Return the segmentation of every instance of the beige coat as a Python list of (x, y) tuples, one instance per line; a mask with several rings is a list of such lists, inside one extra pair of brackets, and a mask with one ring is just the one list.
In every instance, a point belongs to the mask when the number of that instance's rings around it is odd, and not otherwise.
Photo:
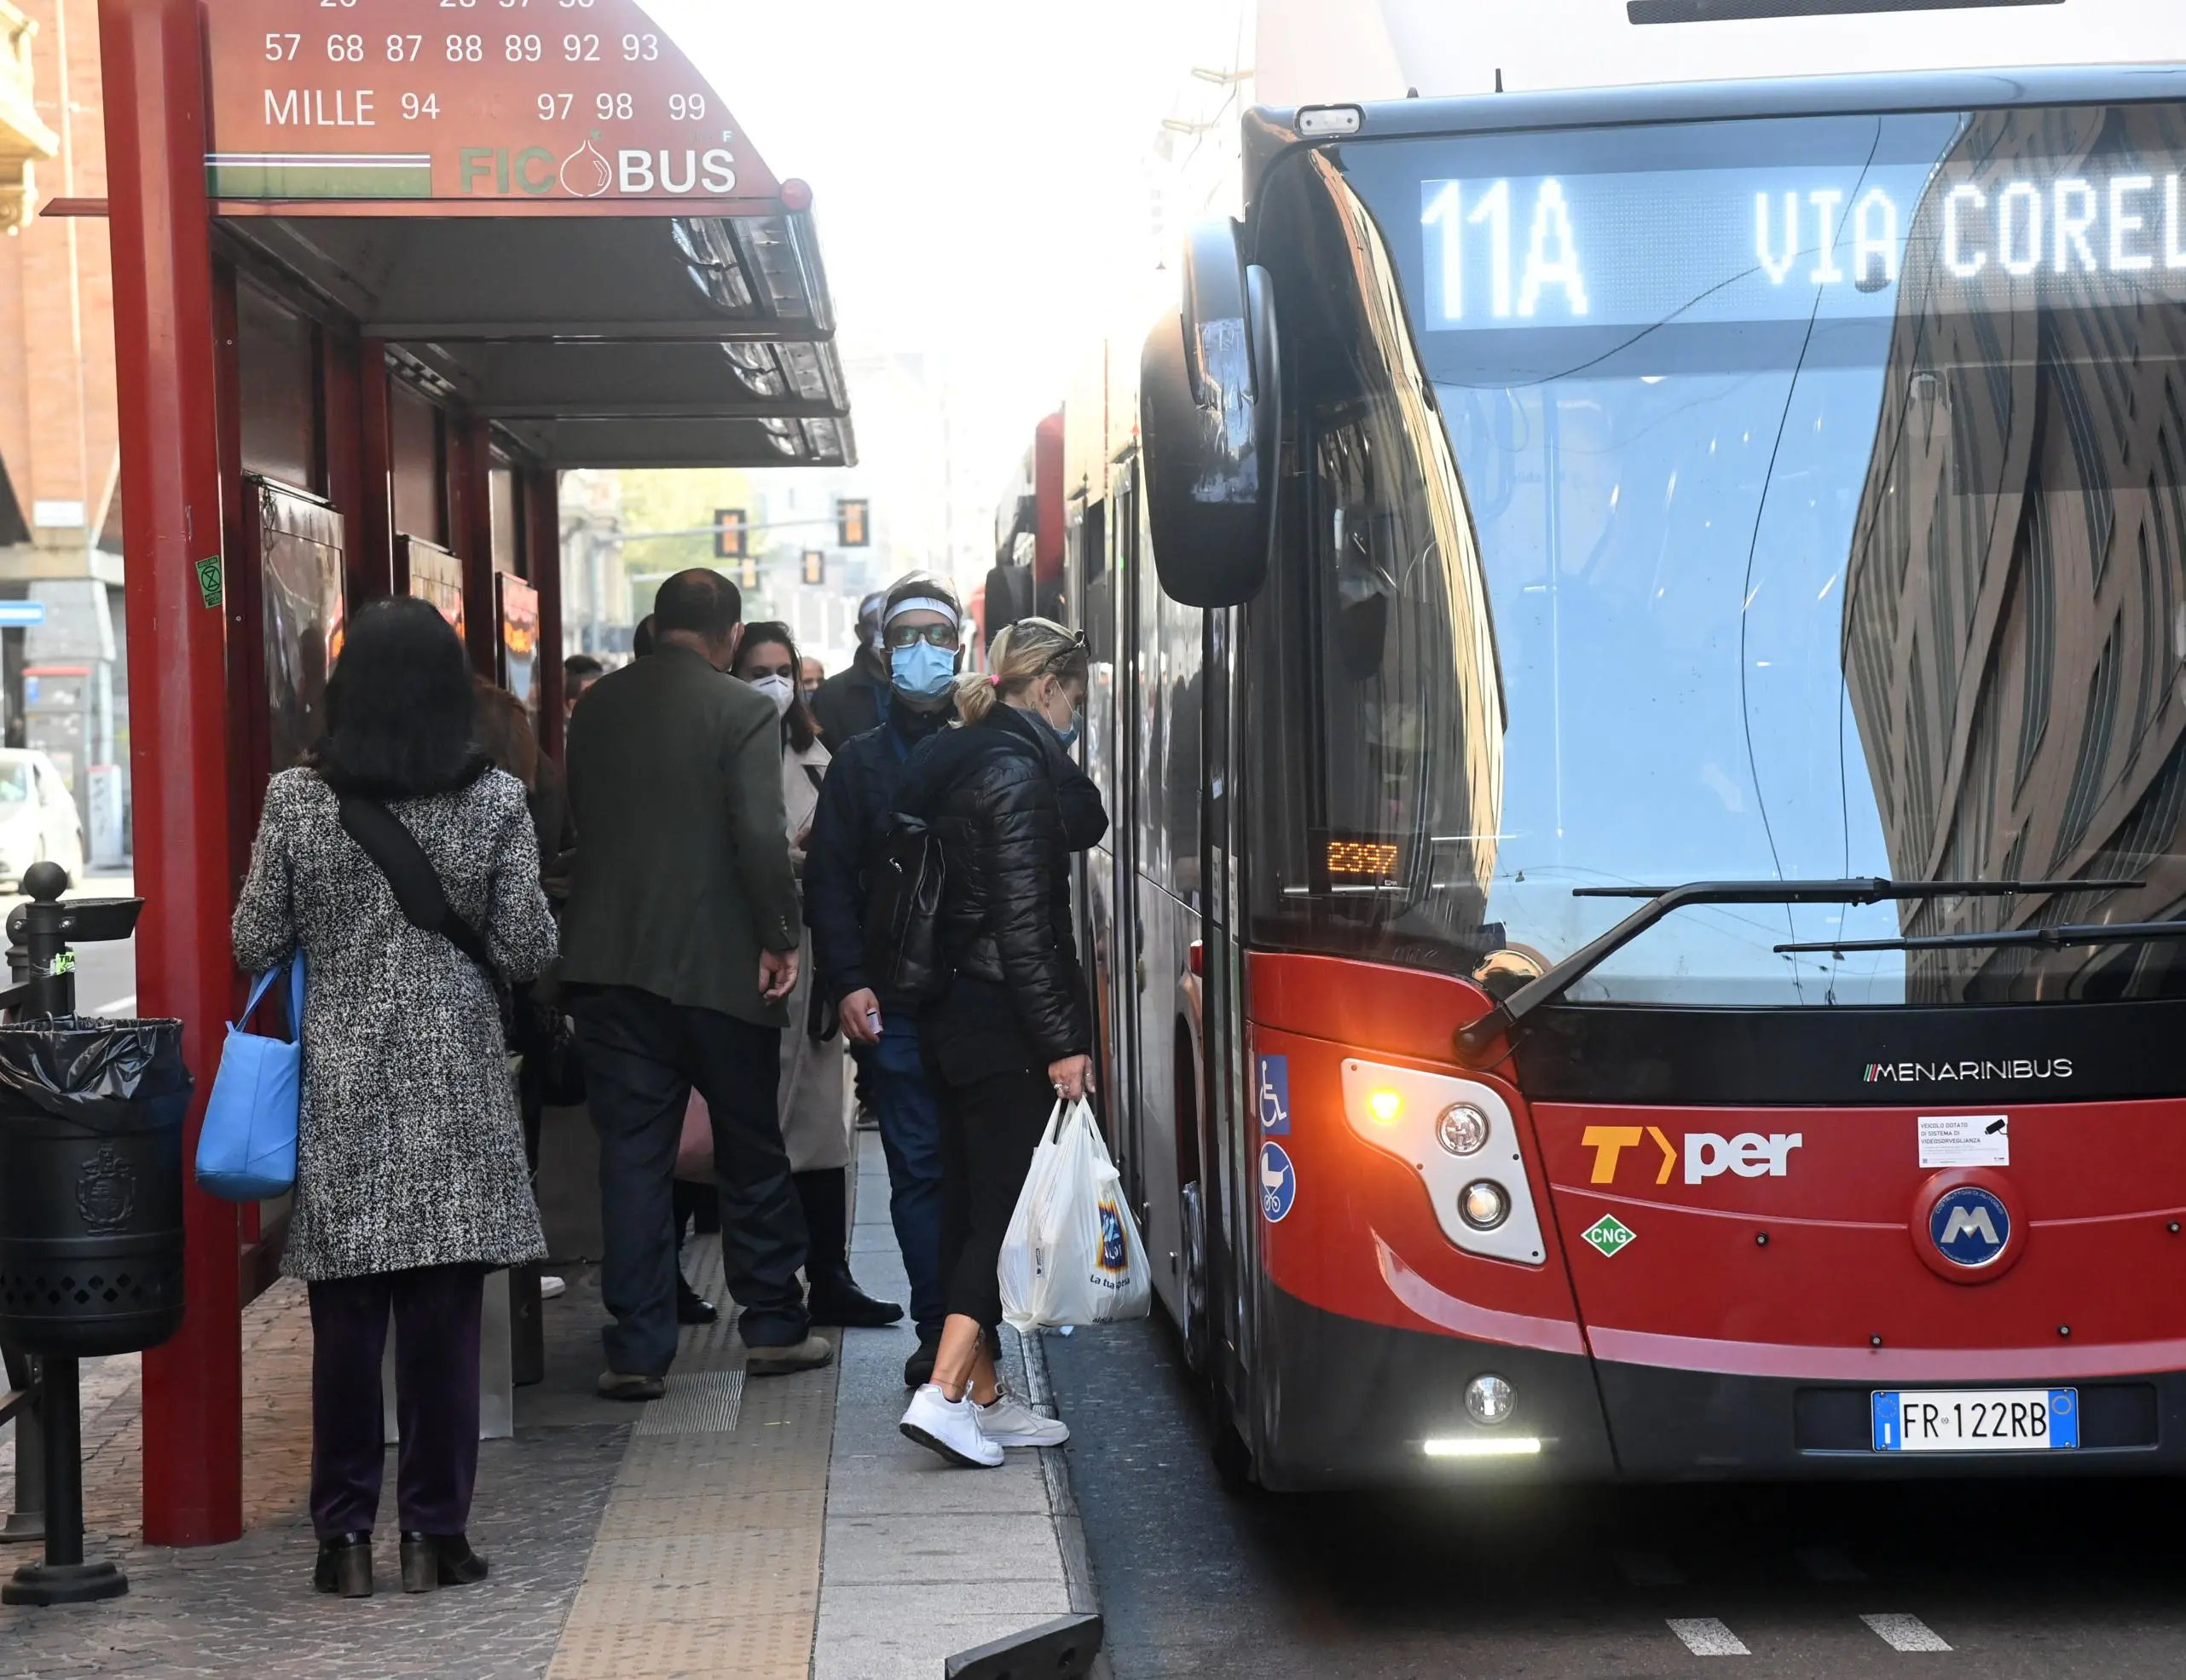
[[(846, 1168), (851, 1159), (851, 1119), (845, 1106), (844, 1043), (839, 1034), (821, 1042), (810, 1037), (805, 1028), (816, 980), (809, 931), (802, 941), (800, 979), (789, 1001), (790, 1028), (783, 1034), (779, 1099), (784, 1137), (793, 1172)], [(812, 821), (819, 793), (811, 771), (824, 775), (830, 759), (826, 748), (816, 742), (801, 753), (785, 744), (783, 753), (784, 796), (793, 856), (801, 874), (803, 850), (801, 841)]]

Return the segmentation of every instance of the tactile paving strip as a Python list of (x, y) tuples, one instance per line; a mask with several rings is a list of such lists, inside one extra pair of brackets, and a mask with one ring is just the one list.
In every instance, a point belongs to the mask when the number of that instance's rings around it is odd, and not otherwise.
[(737, 1429), (745, 1380), (743, 1371), (703, 1372), (689, 1376), (670, 1373), (664, 1398), (647, 1405), (633, 1433), (639, 1437), (691, 1434), (727, 1434)]
[[(665, 1398), (646, 1406), (628, 1444), (548, 1676), (549, 1680), (687, 1680), (719, 1675), (741, 1680), (808, 1680), (817, 1611), (836, 1384), (835, 1366), (747, 1383), (743, 1349), (726, 1310), (720, 1324), (685, 1331)], [(710, 1241), (687, 1251), (694, 1287), (726, 1306), (717, 1250)]]

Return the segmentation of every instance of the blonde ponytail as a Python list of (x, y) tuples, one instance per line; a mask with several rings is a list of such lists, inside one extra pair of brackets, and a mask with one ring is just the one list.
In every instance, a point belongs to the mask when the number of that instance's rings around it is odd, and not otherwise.
[(963, 674), (956, 678), (956, 707), (958, 719), (966, 725), (977, 725), (987, 716), (996, 702), (996, 690), (992, 680), (987, 673), (974, 672)]
[(1044, 676), (1054, 674), (1067, 681), (1086, 683), (1090, 668), (1085, 644), (1079, 634), (1044, 617), (1029, 617), (1016, 621), (998, 632), (989, 647), (990, 673), (968, 673), (957, 680), (957, 709), (962, 722), (976, 725), (989, 715), (997, 701), (1021, 695)]

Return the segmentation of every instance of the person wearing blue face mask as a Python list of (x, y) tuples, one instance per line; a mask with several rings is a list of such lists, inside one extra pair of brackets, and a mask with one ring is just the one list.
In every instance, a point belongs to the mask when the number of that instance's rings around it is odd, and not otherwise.
[(818, 981), (834, 1006), (870, 1097), (889, 1170), (891, 1218), (904, 1259), (918, 1344), (905, 1365), (905, 1386), (915, 1388), (929, 1378), (946, 1312), (940, 1268), (942, 1209), (940, 1117), (921, 1062), (917, 1001), (882, 992), (866, 972), (865, 913), (907, 765), (916, 748), (955, 719), (954, 677), (960, 661), (963, 614), (953, 586), (933, 574), (912, 572), (892, 585), (876, 618), (887, 663), (888, 704), (882, 724), (835, 743), (807, 845), (805, 901)]

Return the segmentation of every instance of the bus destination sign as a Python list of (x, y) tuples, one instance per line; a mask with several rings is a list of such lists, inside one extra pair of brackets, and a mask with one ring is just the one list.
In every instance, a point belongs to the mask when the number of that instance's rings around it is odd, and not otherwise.
[(636, 0), (223, 0), (208, 9), (212, 89), (207, 190), (223, 203), (280, 202), (286, 211), (448, 214), (458, 207), (477, 213), (653, 211), (680, 202), (715, 209), (777, 201), (781, 188), (708, 82)]
[(1900, 277), (1916, 266), (1939, 288), (1963, 287), (1993, 308), (1998, 286), (2017, 286), (2036, 302), (2091, 296), (2116, 303), (2186, 298), (2186, 187), (2176, 165), (2035, 167), (1987, 182), (1938, 180), (1933, 162), (1823, 169), (1715, 168), (1518, 178), (1425, 180), (1420, 192), (1428, 326), (1436, 331), (1586, 325), (1627, 328), (1664, 321), (1890, 319)]

